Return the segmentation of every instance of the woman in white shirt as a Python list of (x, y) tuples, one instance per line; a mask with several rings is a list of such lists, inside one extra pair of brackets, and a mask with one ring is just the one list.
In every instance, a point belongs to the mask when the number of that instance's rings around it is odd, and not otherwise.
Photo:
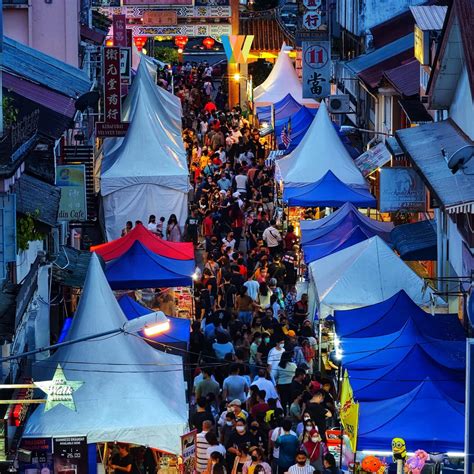
[(282, 355), (276, 370), (275, 380), (280, 398), (280, 401), (285, 411), (289, 407), (292, 401), (291, 398), (291, 384), (297, 367), (295, 363), (292, 362), (292, 352), (286, 351)]
[(285, 352), (284, 345), (284, 340), (282, 340), (277, 342), (276, 346), (271, 349), (268, 354), (267, 360), (269, 368), (274, 381), (276, 376), (279, 364), (283, 354)]
[(227, 247), (231, 247), (233, 251), (235, 246), (236, 240), (234, 239), (234, 235), (233, 232), (229, 232), (226, 237), (222, 239), (223, 244)]

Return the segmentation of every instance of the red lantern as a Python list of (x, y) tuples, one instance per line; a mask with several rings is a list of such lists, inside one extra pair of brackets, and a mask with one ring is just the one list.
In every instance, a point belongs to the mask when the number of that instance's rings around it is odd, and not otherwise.
[(107, 39), (105, 44), (107, 47), (111, 47), (115, 45), (114, 44), (113, 39), (109, 39), (111, 38)]
[(176, 46), (179, 48), (183, 49), (187, 43), (188, 42), (188, 38), (187, 36), (183, 36), (179, 35), (181, 36), (176, 36), (174, 41)]
[(146, 36), (135, 36), (134, 39), (134, 43), (137, 48), (137, 49), (140, 53), (141, 51), (145, 45), (146, 44), (147, 38)]
[(203, 40), (203, 45), (204, 45), (206, 49), (210, 49), (214, 46), (215, 42), (216, 41), (212, 38), (208, 37)]

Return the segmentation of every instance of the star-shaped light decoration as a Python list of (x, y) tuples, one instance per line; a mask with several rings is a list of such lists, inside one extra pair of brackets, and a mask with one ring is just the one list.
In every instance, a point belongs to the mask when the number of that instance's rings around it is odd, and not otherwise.
[(59, 363), (52, 380), (49, 381), (35, 382), (35, 385), (48, 395), (44, 411), (46, 412), (53, 408), (57, 405), (61, 404), (74, 411), (76, 411), (75, 401), (74, 403), (73, 393), (81, 387), (85, 383), (81, 381), (71, 381), (66, 379), (64, 372), (60, 364)]

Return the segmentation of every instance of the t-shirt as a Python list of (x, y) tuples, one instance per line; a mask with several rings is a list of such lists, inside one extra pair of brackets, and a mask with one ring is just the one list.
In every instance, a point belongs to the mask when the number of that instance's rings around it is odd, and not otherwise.
[(230, 342), (226, 342), (228, 343), (214, 343), (212, 346), (215, 353), (217, 359), (223, 360), (228, 353), (236, 354), (235, 353), (234, 348), (232, 343)]
[(208, 460), (213, 452), (217, 452), (220, 453), (225, 459), (226, 453), (226, 448), (221, 444), (217, 445), (211, 446), (208, 448), (207, 449), (207, 454)]
[(272, 374), (275, 374), (277, 370), (278, 366), (278, 365), (285, 350), (284, 348), (278, 349), (276, 346), (269, 351), (267, 363), (271, 366)]
[(205, 432), (199, 432), (196, 437), (196, 452), (197, 464), (196, 469), (198, 472), (202, 472), (206, 470), (208, 458), (207, 457), (207, 449), (209, 448), (209, 444), (205, 438)]
[(186, 221), (187, 231), (190, 236), (195, 236), (198, 234), (199, 220), (197, 217), (189, 217)]
[(276, 439), (276, 443), (280, 448), (278, 460), (278, 466), (285, 468), (287, 468), (293, 464), (295, 457), (300, 445), (299, 441), (296, 435), (290, 432), (291, 433), (284, 433)]
[(259, 283), (255, 280), (249, 280), (244, 283), (244, 285), (247, 289), (247, 293), (255, 302), (256, 300), (258, 295), (259, 287)]
[(126, 467), (132, 464), (132, 468), (130, 472), (132, 474), (138, 474), (139, 472), (137, 467), (129, 453), (125, 457), (121, 457), (118, 455), (114, 456), (113, 461), (112, 459), (112, 464), (122, 467)]
[(202, 431), (202, 425), (204, 421), (208, 420), (213, 421), (212, 416), (209, 412), (205, 411), (203, 412), (195, 412), (192, 416), (190, 422), (191, 420), (191, 425), (195, 427), (199, 433)]
[(245, 378), (239, 375), (231, 375), (224, 379), (223, 385), (223, 389), (227, 391), (227, 400), (231, 401), (235, 399), (239, 399), (243, 404), (246, 399), (245, 389), (249, 388), (248, 384)]
[(247, 190), (247, 181), (248, 179), (246, 175), (238, 175), (234, 177), (234, 178), (236, 189), (237, 191), (242, 192), (246, 192)]
[(297, 464), (295, 464), (288, 469), (289, 474), (313, 474), (315, 470), (311, 465), (312, 464), (307, 464), (303, 466), (301, 466)]
[[(271, 441), (272, 440), (274, 444), (273, 453), (273, 457), (278, 460), (280, 450), (279, 446), (275, 446), (275, 443), (280, 436), (284, 434), (283, 428), (279, 427), (278, 427), (273, 430), (271, 437)], [(297, 436), (295, 432), (290, 430), (290, 434), (295, 436), (296, 437)]]
[(214, 393), (216, 397), (217, 397), (220, 391), (220, 387), (218, 383), (212, 379), (208, 378), (209, 379), (204, 379), (200, 382), (198, 384), (196, 387), (196, 396), (197, 398), (201, 397), (205, 397), (210, 393)]

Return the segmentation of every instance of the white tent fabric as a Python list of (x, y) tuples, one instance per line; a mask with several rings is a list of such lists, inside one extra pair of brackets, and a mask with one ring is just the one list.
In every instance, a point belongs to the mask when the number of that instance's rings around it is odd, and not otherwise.
[(157, 93), (158, 87), (153, 83), (145, 62), (142, 62), (124, 107), (125, 118), (131, 122), (126, 137), (119, 139), (108, 139), (104, 145), (100, 177), (100, 183), (106, 230), (108, 241), (118, 238), (127, 220), (147, 222), (150, 213), (166, 219), (172, 214), (176, 214), (180, 226), (184, 226), (187, 215), (187, 195), (189, 188), (189, 181), (185, 150), (181, 135), (181, 119), (177, 112), (171, 116), (171, 109), (167, 110)]
[(260, 85), (254, 89), (254, 106), (257, 107), (272, 105), (282, 100), (287, 94), (291, 94), (296, 101), (309, 107), (317, 107), (316, 101), (312, 99), (303, 98), (302, 93), (302, 84), (299, 79), (296, 71), (288, 54), (284, 52), (286, 46), (284, 43), (277, 59), (267, 79)]
[(329, 170), (346, 185), (368, 189), (367, 182), (354, 162), (338, 135), (330, 119), (326, 105), (322, 102), (314, 120), (299, 145), (288, 155), (276, 161), (276, 170), (277, 178), (282, 180), (285, 185), (295, 186), (318, 182)]
[(311, 263), (309, 267), (310, 281), (309, 295), (312, 306), (312, 315), (318, 306), (321, 317), (325, 318), (335, 310), (343, 310), (375, 304), (384, 301), (403, 289), (418, 305), (429, 305), (433, 298), (438, 303), (443, 303), (440, 299), (433, 296), (433, 290), (425, 287), (423, 279), (419, 276), (398, 257), (380, 237), (376, 236)]
[[(73, 395), (76, 407), (76, 412), (60, 404), (45, 412), (43, 406), (38, 406), (27, 422), (24, 435), (31, 438), (42, 437), (86, 436), (89, 443), (112, 441), (140, 444), (174, 453), (180, 453), (180, 437), (185, 431), (187, 423), (187, 413), (182, 362), (181, 357), (160, 352), (150, 346), (138, 336), (122, 333), (115, 336), (82, 342), (59, 348), (53, 356), (34, 365), (34, 380), (51, 380), (59, 362), (68, 380), (85, 382)], [(72, 340), (123, 327), (127, 320), (113, 294), (106, 279), (95, 253), (91, 259), (82, 296), (67, 339)]]

